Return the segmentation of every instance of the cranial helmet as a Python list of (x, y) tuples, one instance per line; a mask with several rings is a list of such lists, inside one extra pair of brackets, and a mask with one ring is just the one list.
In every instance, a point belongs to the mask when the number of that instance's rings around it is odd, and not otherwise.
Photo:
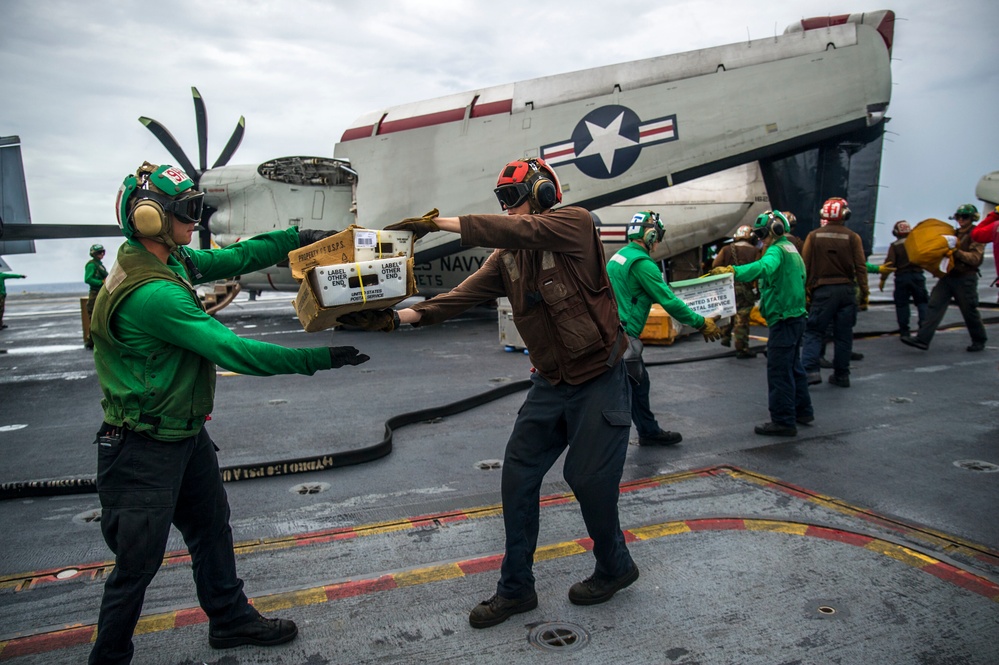
[(900, 220), (893, 225), (892, 234), (897, 238), (903, 238), (908, 235), (911, 231), (911, 227), (908, 222), (904, 220)]
[(753, 235), (753, 230), (751, 226), (746, 225), (742, 225), (737, 228), (732, 237), (736, 241), (742, 240), (746, 240), (750, 239)]
[(562, 201), (562, 191), (557, 175), (540, 157), (525, 160), (516, 160), (507, 164), (499, 175), (494, 192), (504, 210), (519, 206), (526, 200), (530, 201), (531, 213), (539, 213), (550, 209)]
[(758, 216), (753, 225), (753, 232), (756, 237), (762, 240), (771, 235), (778, 237), (782, 236), (790, 231), (790, 226), (787, 219), (781, 211), (766, 211)]
[(850, 215), (850, 211), (847, 201), (840, 197), (834, 197), (826, 200), (821, 209), (820, 214), (821, 218), (833, 222), (843, 222), (849, 219)]
[(105, 248), (100, 244), (95, 244), (90, 247), (89, 253), (92, 257), (99, 253), (105, 252)]
[(185, 223), (199, 223), (202, 217), (204, 193), (194, 189), (194, 182), (183, 170), (170, 165), (155, 165), (145, 161), (133, 175), (127, 175), (118, 192), (115, 207), (118, 224), (126, 238), (152, 238), (160, 240), (173, 249), (171, 214)]
[(952, 219), (956, 219), (960, 217), (970, 217), (973, 222), (978, 221), (980, 217), (976, 206), (972, 204), (961, 204), (951, 218)]
[(635, 214), (627, 228), (627, 239), (632, 240), (641, 240), (646, 245), (650, 247), (654, 244), (662, 242), (665, 236), (665, 226), (662, 221), (659, 214), (651, 211), (643, 211)]

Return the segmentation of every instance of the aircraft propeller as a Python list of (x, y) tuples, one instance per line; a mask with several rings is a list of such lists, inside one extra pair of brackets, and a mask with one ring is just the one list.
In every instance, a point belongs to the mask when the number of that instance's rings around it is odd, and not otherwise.
[[(193, 179), (197, 188), (201, 177), (207, 170), (207, 113), (204, 101), (196, 87), (191, 87), (194, 102), (198, 140), (199, 169), (195, 167), (175, 138), (164, 125), (154, 119), (143, 116), (138, 119), (160, 142), (168, 151), (176, 161)], [(212, 168), (216, 168), (227, 164), (240, 145), (245, 131), (245, 118), (241, 115), (233, 132)], [(203, 247), (210, 245), (210, 234), (207, 223), (212, 210), (208, 209), (207, 214), (202, 221), (200, 233)]]

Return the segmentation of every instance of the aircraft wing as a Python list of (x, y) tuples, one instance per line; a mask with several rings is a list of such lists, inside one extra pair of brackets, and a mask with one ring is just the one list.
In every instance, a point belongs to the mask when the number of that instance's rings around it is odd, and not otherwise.
[(20, 150), (20, 140), (18, 136), (0, 137), (0, 254), (34, 253), (33, 240), (72, 238), (111, 237), (120, 237), (120, 231), (116, 225), (52, 224), (37, 225), (31, 223), (23, 163)]
[[(508, 160), (540, 156), (556, 169), (565, 191), (563, 204), (577, 204), (593, 210), (747, 162), (791, 154), (830, 139), (882, 124), (891, 93), (890, 52), (895, 14), (885, 11), (799, 23), (780, 36), (519, 82), (381, 110), (361, 117), (345, 132), (333, 151), (357, 172), (358, 224), (373, 228), (438, 207), (444, 215), (500, 210), (492, 194), (497, 173)], [(426, 257), (455, 251), (457, 242), (452, 234), (433, 234), (420, 241), (419, 252)]]
[[(117, 225), (71, 224), (12, 224), (4, 223), (0, 229), (0, 247), (2, 243), (18, 241), (102, 237), (121, 237), (121, 232)], [(17, 252), (2, 252), (7, 254)]]

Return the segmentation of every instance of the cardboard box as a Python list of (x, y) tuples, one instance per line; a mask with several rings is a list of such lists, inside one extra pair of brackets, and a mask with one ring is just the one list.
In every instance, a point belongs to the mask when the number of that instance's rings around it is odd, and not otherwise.
[[(306, 273), (306, 278), (302, 280), (294, 304), (298, 317), (306, 332), (314, 332), (329, 329), (336, 325), (339, 317), (346, 313), (367, 309), (382, 309), (394, 306), (403, 300), (418, 293), (413, 267), (413, 258), (399, 257), (391, 261), (405, 266), (404, 275), (405, 290), (402, 295), (380, 299), (373, 298), (374, 290), (367, 284), (363, 285), (366, 290), (363, 296), (360, 295), (360, 287), (344, 289), (340, 289), (342, 296), (344, 291), (349, 291), (354, 301), (348, 304), (338, 305), (328, 307), (323, 305), (314, 285), (312, 274), (317, 268), (309, 268)], [(363, 268), (362, 276), (358, 281), (363, 281)], [(400, 286), (396, 281), (394, 288)]]
[(413, 257), (413, 233), (405, 231), (390, 231), (366, 229), (352, 224), (345, 230), (310, 245), (291, 251), (288, 256), (293, 278), (300, 282), (305, 279), (306, 272), (311, 268), (404, 256), (408, 258)]
[(674, 342), (679, 332), (680, 325), (657, 303), (653, 303), (645, 326), (641, 332), (639, 338), (644, 343), (652, 345), (668, 345)]
[[(674, 282), (670, 284), (670, 288), (677, 297), (685, 302), (692, 311), (705, 317), (719, 317), (717, 324), (721, 327), (727, 323), (727, 319), (736, 313), (734, 286), (734, 277), (730, 274), (714, 276)], [(676, 338), (693, 332), (695, 329), (681, 324), (670, 316), (660, 305), (654, 303), (645, 327), (639, 336), (642, 341), (651, 344), (672, 344)]]
[(407, 257), (401, 257), (315, 267), (309, 273), (309, 278), (312, 283), (314, 294), (322, 307), (333, 307), (345, 305), (363, 305), (370, 301), (392, 299), (406, 296)]
[(691, 310), (704, 317), (719, 317), (723, 318), (733, 316), (737, 311), (735, 299), (734, 284), (734, 278), (731, 273), (675, 282), (670, 284), (670, 288), (677, 297), (684, 301)]

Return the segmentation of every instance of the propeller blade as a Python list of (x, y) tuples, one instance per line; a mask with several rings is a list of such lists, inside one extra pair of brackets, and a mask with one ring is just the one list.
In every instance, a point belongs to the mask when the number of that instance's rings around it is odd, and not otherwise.
[(176, 140), (168, 130), (156, 120), (144, 116), (139, 118), (139, 121), (151, 131), (185, 171), (194, 178), (195, 182), (200, 178), (200, 172), (196, 170), (181, 148)]
[(226, 165), (238, 148), (242, 140), (245, 129), (245, 118), (241, 116), (233, 133), (220, 155), (212, 167), (213, 168)]
[(191, 90), (193, 95), (196, 115), (197, 130), (199, 154), (199, 164), (201, 173), (207, 170), (207, 113), (204, 101), (196, 87), (192, 86)]

